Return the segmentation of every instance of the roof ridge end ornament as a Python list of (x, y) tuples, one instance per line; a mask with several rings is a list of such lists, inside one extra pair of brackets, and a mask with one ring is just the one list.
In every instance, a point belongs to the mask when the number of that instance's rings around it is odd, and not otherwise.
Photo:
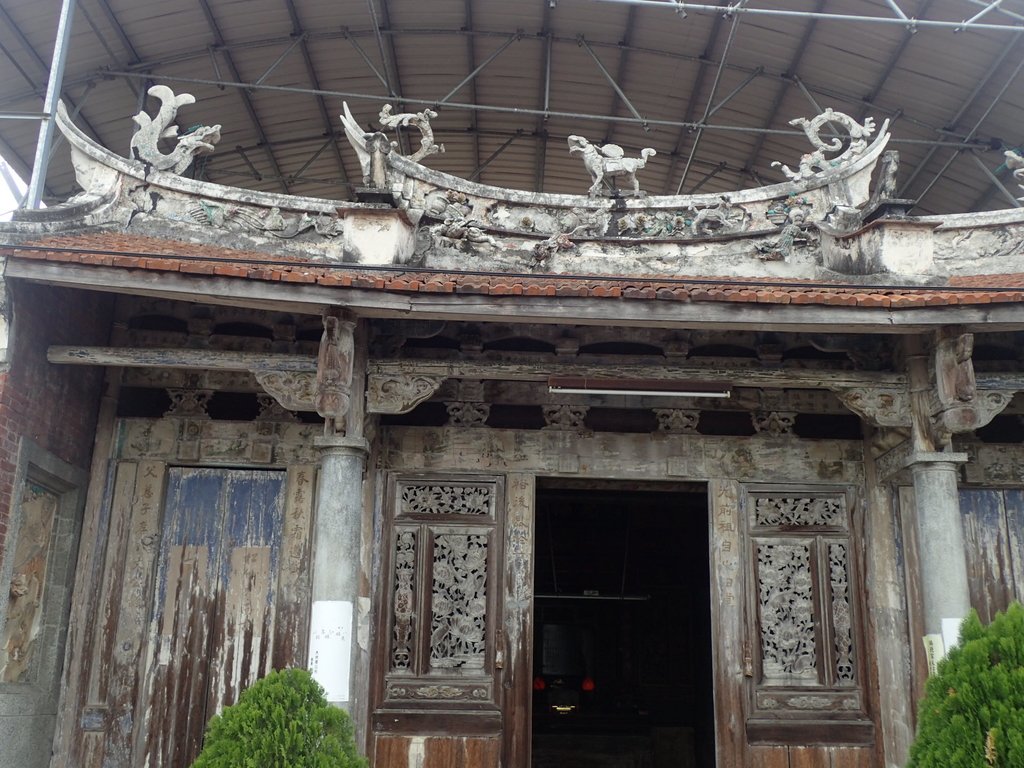
[[(867, 140), (875, 131), (874, 117), (867, 117), (862, 124), (848, 115), (836, 111), (829, 107), (824, 112), (809, 120), (803, 117), (788, 121), (790, 125), (802, 128), (815, 150), (802, 156), (797, 170), (793, 170), (778, 161), (773, 161), (770, 166), (780, 168), (787, 178), (793, 181), (808, 179), (820, 173), (829, 171), (854, 160), (865, 152), (868, 146)], [(823, 140), (820, 135), (825, 126), (830, 123), (839, 125), (846, 131), (847, 137), (835, 135), (828, 141)], [(883, 122), (880, 134), (886, 134), (889, 124), (888, 119)], [(831, 158), (826, 158), (826, 154), (841, 153)], [(848, 138), (849, 144), (843, 151), (843, 145)]]
[[(138, 128), (131, 140), (130, 146), (133, 158), (146, 164), (154, 169), (180, 175), (191, 165), (197, 155), (213, 153), (214, 146), (221, 138), (221, 125), (208, 126), (200, 124), (189, 129), (182, 135), (178, 136), (178, 126), (174, 123), (179, 107), (195, 103), (195, 97), (187, 92), (177, 95), (166, 85), (154, 85), (148, 89), (147, 93), (161, 101), (161, 107), (153, 118), (144, 109), (132, 118)], [(176, 139), (176, 145), (170, 153), (162, 153), (159, 148), (159, 142), (163, 139)]]
[[(388, 140), (383, 131), (366, 131), (359, 123), (352, 113), (346, 101), (343, 105), (343, 112), (340, 117), (349, 143), (355, 151), (360, 163), (364, 184), (374, 188), (383, 188), (387, 186), (384, 156), (398, 148), (398, 142)], [(392, 114), (392, 106), (388, 103), (380, 110), (379, 119), (382, 126), (394, 129), (411, 126), (417, 128), (421, 133), (420, 149), (406, 157), (417, 164), (427, 156), (445, 151), (444, 144), (435, 144), (430, 120), (437, 117), (438, 113), (430, 108), (418, 113), (404, 113)]]
[[(1013, 177), (1023, 191), (1024, 189), (1024, 156), (1015, 150), (1008, 150), (1004, 152), (1005, 161), (1005, 165), (1011, 172)], [(1018, 199), (1024, 200), (1024, 197)]]

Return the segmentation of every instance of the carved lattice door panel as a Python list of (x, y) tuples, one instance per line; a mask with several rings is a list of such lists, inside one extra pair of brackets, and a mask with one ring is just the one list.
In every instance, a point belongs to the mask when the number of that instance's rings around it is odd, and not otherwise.
[(744, 639), (744, 670), (747, 677), (747, 735), (753, 740), (805, 741), (812, 734), (839, 742), (861, 741), (871, 736), (864, 691), (865, 676), (860, 627), (859, 595), (852, 498), (845, 490), (749, 488), (742, 498), (739, 521), (746, 534), (745, 556), (747, 563), (747, 628)]
[(387, 597), (388, 624), (381, 662), (384, 669), (381, 706), (408, 709), (499, 710), (501, 693), (495, 674), (504, 664), (504, 642), (498, 602), (501, 561), (500, 511), (503, 507), (503, 484), (496, 478), (449, 479), (393, 478), (390, 489), (390, 532)]

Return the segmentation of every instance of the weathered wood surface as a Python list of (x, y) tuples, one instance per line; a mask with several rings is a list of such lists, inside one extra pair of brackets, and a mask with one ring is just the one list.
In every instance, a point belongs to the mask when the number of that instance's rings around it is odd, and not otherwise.
[(1024, 599), (1024, 533), (1024, 492), (1017, 490), (1000, 490), (962, 489), (960, 493), (961, 517), (963, 523), (971, 602), (984, 623), (990, 622), (996, 612), (1004, 611), (1012, 601)]
[[(950, 324), (949, 312), (943, 306), (895, 310), (823, 305), (745, 304), (741, 313), (733, 302), (630, 300), (596, 300), (572, 297), (482, 296), (467, 294), (415, 294), (325, 286), (170, 273), (147, 273), (143, 270), (64, 263), (57, 264), (26, 259), (10, 259), (5, 276), (43, 283), (218, 305), (239, 305), (273, 311), (318, 314), (325, 307), (337, 306), (342, 295), (347, 309), (363, 317), (399, 317), (403, 318), (552, 323), (580, 325), (647, 325), (683, 329), (702, 328), (796, 332), (849, 332), (853, 329), (895, 335), (923, 331)], [(1018, 330), (1024, 322), (1024, 305), (1007, 303), (957, 307), (957, 322), (969, 331), (992, 332)]]
[(915, 515), (914, 492), (912, 487), (900, 486), (897, 493), (901, 535), (903, 543), (903, 572), (906, 588), (906, 598), (910, 656), (911, 660), (911, 715), (916, 719), (917, 702), (923, 698), (928, 674), (927, 661), (923, 644), (924, 633), (923, 602), (921, 591), (920, 561), (918, 555), (918, 536)]
[(422, 736), (412, 737), (377, 735), (374, 740), (375, 753), (374, 768), (498, 768), (501, 764), (501, 739), (497, 737)]
[(248, 371), (261, 370), (304, 372), (316, 372), (317, 358), (299, 355), (177, 348), (133, 347), (80, 347), (55, 345), (48, 348), (47, 360), (54, 364), (97, 365), (124, 367), (187, 368)]
[(714, 437), (695, 435), (647, 435), (540, 430), (536, 431), (442, 428), (391, 427), (382, 430), (384, 466), (405, 470), (490, 471), (496, 470), (530, 472), (546, 475), (593, 477), (605, 479), (654, 480), (676, 479), (701, 480), (717, 477), (754, 482), (822, 482), (860, 485), (863, 481), (861, 441), (812, 441), (783, 437), (758, 436), (751, 438)]
[(878, 765), (871, 748), (847, 746), (787, 747), (760, 746), (751, 748), (746, 764), (750, 768), (874, 768)]
[(666, 364), (645, 365), (569, 362), (511, 363), (456, 360), (435, 361), (412, 358), (369, 361), (368, 374), (393, 376), (407, 374), (467, 379), (515, 381), (547, 381), (552, 374), (581, 377), (659, 379), (678, 381), (721, 381), (733, 386), (761, 386), (784, 388), (832, 389), (863, 386), (903, 387), (906, 383), (905, 375), (892, 373), (794, 368), (767, 368), (757, 365), (729, 366), (709, 366)]
[(143, 676), (152, 686), (139, 711), (146, 715), (137, 722), (141, 750), (134, 761), (156, 767), (189, 765), (199, 752), (207, 720), (271, 668), (282, 532), (280, 523), (285, 505), (285, 479), (282, 473), (176, 468), (170, 471), (164, 524), (159, 541), (160, 556), (154, 607), (154, 636), (150, 641), (149, 665)]
[(504, 758), (502, 765), (506, 768), (530, 768), (531, 733), (533, 634), (532, 608), (533, 596), (533, 547), (535, 522), (535, 478), (532, 474), (514, 473), (506, 477), (506, 492), (504, 582), (504, 648), (497, 649), (505, 655), (502, 673), (504, 730)]
[(719, 766), (742, 765), (747, 751), (745, 724), (746, 713), (745, 694), (748, 659), (753, 652), (745, 635), (744, 600), (746, 579), (742, 555), (744, 543), (741, 533), (745, 526), (741, 516), (741, 489), (734, 480), (714, 480), (708, 485), (711, 520), (710, 548), (712, 644), (717, 761)]
[(315, 464), (318, 460), (318, 451), (313, 441), (324, 432), (322, 425), (297, 423), (256, 423), (208, 420), (166, 419), (133, 419), (121, 419), (117, 424), (116, 456), (130, 459), (149, 458), (172, 462), (197, 462), (207, 466), (261, 465), (278, 467)]
[(880, 764), (902, 765), (906, 762), (915, 733), (913, 714), (915, 702), (912, 695), (910, 641), (904, 578), (900, 567), (904, 557), (904, 545), (892, 491), (878, 483), (876, 466), (870, 451), (866, 451), (865, 510), (863, 524), (862, 571), (869, 603), (864, 614), (865, 638), (872, 647), (872, 668), (868, 679), (877, 680), (877, 686), (868, 687), (870, 709), (880, 736), (876, 751), (887, 761)]

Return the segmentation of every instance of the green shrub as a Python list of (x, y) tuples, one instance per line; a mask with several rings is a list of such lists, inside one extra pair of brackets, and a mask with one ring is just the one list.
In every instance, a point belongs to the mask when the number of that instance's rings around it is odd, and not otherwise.
[(290, 669), (271, 673), (243, 692), (235, 705), (227, 707), (209, 722), (203, 749), (192, 768), (365, 768), (366, 762), (356, 751), (351, 722), (345, 712), (328, 704), (321, 687), (306, 670)]
[(988, 627), (984, 627), (973, 612), (965, 621), (961, 630), (961, 641), (939, 665), (937, 673), (927, 683), (926, 694), (919, 709), (919, 725), (908, 768), (1019, 768), (1024, 765), (1024, 608), (1015, 602), (1004, 614), (999, 614)]

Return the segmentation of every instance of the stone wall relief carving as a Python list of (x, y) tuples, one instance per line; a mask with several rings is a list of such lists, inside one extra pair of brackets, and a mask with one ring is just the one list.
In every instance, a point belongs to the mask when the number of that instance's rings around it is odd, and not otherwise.
[[(197, 126), (179, 137), (178, 128), (174, 123), (179, 107), (195, 103), (195, 98), (190, 94), (175, 95), (171, 89), (163, 85), (153, 85), (147, 93), (161, 101), (161, 106), (155, 118), (143, 111), (132, 117), (138, 128), (131, 140), (132, 156), (158, 170), (179, 174), (183, 173), (198, 155), (213, 153), (215, 144), (219, 141), (221, 126)], [(160, 140), (177, 140), (174, 149), (165, 155), (159, 148)]]
[[(801, 127), (815, 150), (802, 156), (796, 172), (778, 161), (772, 162), (772, 167), (779, 167), (788, 179), (795, 181), (810, 178), (819, 173), (830, 170), (854, 160), (865, 152), (867, 145), (867, 140), (875, 131), (874, 118), (868, 117), (862, 125), (851, 117), (828, 108), (821, 114), (811, 119), (799, 118), (790, 121), (790, 125)], [(844, 151), (844, 137), (836, 136), (827, 141), (821, 139), (821, 134), (827, 124), (839, 125), (847, 133), (849, 143)], [(826, 154), (842, 153), (830, 159), (826, 159)], [(882, 133), (886, 132), (888, 125), (888, 120), (882, 126)]]
[(626, 158), (623, 148), (614, 144), (607, 144), (597, 148), (585, 138), (577, 135), (570, 135), (568, 139), (569, 151), (570, 155), (579, 155), (593, 181), (588, 193), (592, 198), (597, 196), (606, 183), (614, 196), (617, 192), (616, 182), (620, 177), (632, 186), (632, 195), (638, 197), (642, 194), (635, 174), (645, 167), (649, 158), (657, 154), (653, 148), (642, 148), (639, 158)]
[(778, 238), (757, 244), (754, 250), (762, 261), (786, 261), (793, 255), (796, 249), (809, 247), (817, 244), (818, 239), (814, 231), (813, 225), (809, 218), (813, 210), (807, 199), (789, 199), (774, 206), (766, 212), (766, 218), (777, 226), (782, 227)]
[(186, 210), (187, 217), (197, 224), (231, 232), (268, 236), (280, 239), (291, 239), (310, 234), (327, 239), (333, 239), (343, 234), (345, 228), (341, 218), (321, 212), (282, 212), (279, 207), (263, 208), (224, 204), (200, 198)]

